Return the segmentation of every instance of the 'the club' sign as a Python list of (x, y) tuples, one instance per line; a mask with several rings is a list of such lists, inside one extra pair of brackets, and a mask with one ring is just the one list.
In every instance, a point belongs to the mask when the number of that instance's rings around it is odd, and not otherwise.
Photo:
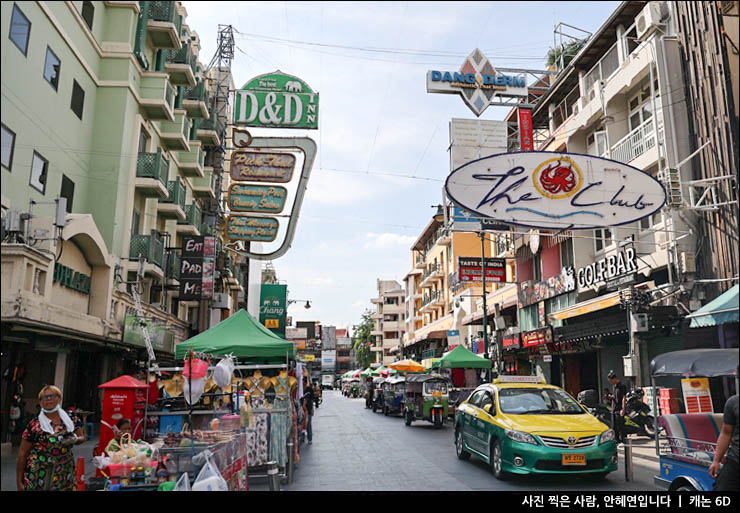
[(546, 229), (585, 229), (628, 224), (653, 214), (665, 204), (666, 196), (663, 186), (652, 176), (638, 169), (619, 162), (589, 155), (547, 152), (520, 152), (493, 155), (467, 163), (454, 170), (448, 177), (445, 186), (448, 197), (458, 205), (475, 214), (507, 223)]

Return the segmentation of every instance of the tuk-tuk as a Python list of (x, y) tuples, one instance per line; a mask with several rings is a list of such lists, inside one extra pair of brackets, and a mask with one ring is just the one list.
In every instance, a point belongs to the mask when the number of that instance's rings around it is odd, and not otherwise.
[(348, 396), (354, 398), (360, 397), (361, 393), (361, 382), (360, 378), (352, 378), (349, 382), (349, 391)]
[(387, 379), (383, 385), (383, 404), (382, 406), (384, 415), (399, 413), (403, 413), (403, 406), (406, 377), (404, 376), (394, 376)]
[[(723, 421), (723, 413), (683, 413), (655, 416), (656, 452), (660, 460), (659, 475), (654, 477), (655, 485), (670, 491), (712, 491), (715, 481), (709, 474), (709, 468), (713, 460), (719, 435)], [(655, 378), (671, 376), (696, 379), (696, 388), (704, 384), (700, 378), (734, 377), (736, 394), (738, 389), (738, 376), (737, 372), (739, 351), (737, 348), (723, 349), (693, 349), (673, 352), (660, 355), (654, 358), (650, 365), (652, 385), (655, 391)], [(657, 412), (657, 394), (653, 396), (653, 410)], [(713, 410), (722, 410), (725, 406), (714, 404)]]
[(449, 383), (447, 379), (438, 374), (418, 374), (406, 376), (404, 399), (404, 411), (405, 424), (409, 427), (414, 420), (425, 420), (433, 423), (437, 428), (441, 428), (448, 413), (448, 389)]
[(371, 408), (375, 412), (383, 409), (383, 389), (386, 378), (381, 377), (377, 377), (373, 379), (373, 396)]

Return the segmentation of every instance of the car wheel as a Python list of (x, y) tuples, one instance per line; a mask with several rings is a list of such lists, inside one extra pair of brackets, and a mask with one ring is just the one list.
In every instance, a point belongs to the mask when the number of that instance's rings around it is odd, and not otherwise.
[(462, 460), (468, 460), (471, 454), (464, 450), (464, 446), (462, 434), (460, 428), (457, 428), (455, 432), (455, 442), (457, 457)]
[(490, 466), (495, 478), (499, 480), (504, 480), (507, 478), (507, 474), (502, 470), (502, 453), (501, 446), (497, 439), (494, 439), (491, 444), (490, 455)]
[(695, 492), (697, 491), (694, 487), (689, 484), (685, 483), (680, 486), (673, 491), (677, 491), (681, 492), (682, 491)]

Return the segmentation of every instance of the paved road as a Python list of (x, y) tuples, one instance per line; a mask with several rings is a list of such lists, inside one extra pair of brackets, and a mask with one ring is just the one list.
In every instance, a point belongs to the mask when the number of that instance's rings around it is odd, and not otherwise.
[(365, 408), (363, 399), (344, 398), (339, 391), (324, 391), (324, 401), (313, 418), (314, 444), (301, 446), (301, 457), (293, 483), (282, 487), (286, 491), (485, 491), (496, 490), (519, 491), (650, 491), (657, 490), (653, 483), (653, 476), (657, 470), (657, 463), (634, 460), (635, 480), (625, 482), (623, 462), (620, 458), (620, 469), (601, 482), (584, 476), (562, 476), (514, 477), (507, 481), (497, 481), (485, 463), (473, 457), (468, 461), (461, 461), (456, 456), (453, 441), (452, 423), (446, 423), (442, 429), (436, 429), (428, 422), (416, 421), (408, 428), (400, 417), (388, 417)]

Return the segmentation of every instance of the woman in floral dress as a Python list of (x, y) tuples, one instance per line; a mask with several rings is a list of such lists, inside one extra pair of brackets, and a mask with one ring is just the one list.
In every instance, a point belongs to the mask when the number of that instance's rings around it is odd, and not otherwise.
[(41, 490), (76, 491), (76, 478), (74, 458), (72, 451), (72, 445), (83, 443), (82, 427), (76, 417), (70, 417), (61, 407), (61, 391), (55, 386), (45, 386), (39, 394), (41, 413), (30, 422), (23, 434), (17, 465), (17, 490), (36, 491)]

